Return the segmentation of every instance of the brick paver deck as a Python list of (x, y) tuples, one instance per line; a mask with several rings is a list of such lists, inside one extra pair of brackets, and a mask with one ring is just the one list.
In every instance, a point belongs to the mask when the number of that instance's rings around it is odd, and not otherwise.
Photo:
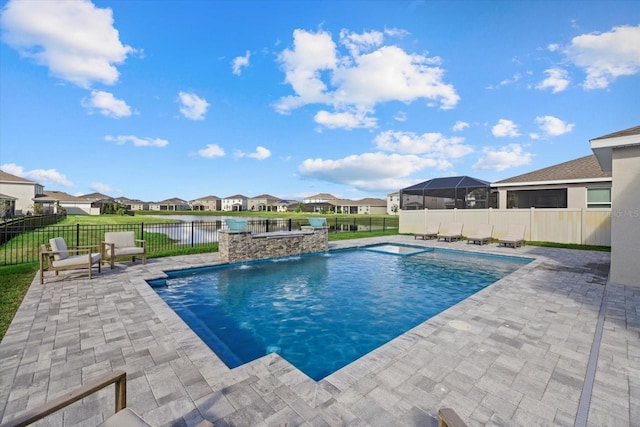
[[(119, 369), (127, 370), (128, 405), (154, 426), (193, 426), (206, 419), (218, 426), (432, 426), (439, 407), (451, 407), (470, 425), (594, 425), (640, 425), (640, 288), (606, 285), (609, 253), (530, 247), (516, 249), (418, 240), (408, 235), (330, 243), (330, 249), (385, 241), (532, 257), (534, 261), (482, 291), (411, 330), (317, 383), (274, 354), (230, 370), (148, 286), (145, 280), (162, 277), (165, 271), (220, 263), (217, 253), (149, 260), (146, 266), (124, 262), (90, 280), (83, 274), (62, 275), (39, 284), (36, 276), (0, 347), (0, 420), (5, 422), (104, 373)], [(43, 420), (40, 425), (93, 426), (113, 413), (113, 388), (109, 388)]]

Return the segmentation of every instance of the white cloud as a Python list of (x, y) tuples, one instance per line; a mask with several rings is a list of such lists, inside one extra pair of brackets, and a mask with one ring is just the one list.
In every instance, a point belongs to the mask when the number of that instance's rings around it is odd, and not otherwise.
[(496, 89), (503, 86), (507, 86), (511, 84), (513, 84), (519, 81), (522, 77), (523, 76), (519, 73), (515, 73), (510, 79), (505, 79), (500, 82), (497, 86), (489, 86), (488, 89)]
[(340, 112), (332, 113), (321, 109), (314, 117), (315, 122), (330, 129), (342, 128), (346, 129), (363, 128), (374, 128), (377, 124), (377, 119), (375, 118), (366, 116), (366, 113), (362, 112), (353, 113), (349, 112)]
[(197, 155), (201, 157), (210, 158), (221, 157), (225, 156), (225, 152), (221, 147), (216, 144), (207, 144), (205, 148), (197, 151)]
[(539, 128), (549, 136), (558, 136), (572, 131), (574, 124), (570, 124), (563, 121), (555, 117), (551, 116), (543, 116), (541, 117), (536, 117), (535, 121), (539, 126)]
[(247, 49), (245, 56), (239, 56), (235, 58), (232, 62), (232, 70), (233, 74), (237, 75), (241, 75), (242, 71), (242, 69), (248, 67), (251, 54)]
[(179, 109), (184, 117), (193, 120), (203, 120), (208, 109), (209, 105), (206, 100), (200, 97), (193, 93), (187, 93), (182, 91), (178, 94), (181, 105)]
[(547, 49), (551, 52), (555, 52), (559, 50), (560, 48), (561, 47), (557, 44), (549, 44), (547, 47)]
[(46, 66), (52, 75), (80, 86), (87, 88), (96, 82), (110, 85), (116, 83), (119, 77), (119, 72), (115, 65), (122, 64), (134, 49), (120, 42), (118, 32), (115, 28), (111, 8), (100, 9), (87, 0), (69, 1), (14, 1), (7, 2), (2, 12), (0, 23), (3, 29), (3, 41), (19, 52), (22, 57), (31, 59), (39, 65)]
[(499, 119), (498, 123), (492, 127), (492, 134), (497, 137), (516, 137), (520, 135), (519, 130), (518, 132), (518, 127), (513, 121), (504, 119)]
[(386, 154), (378, 152), (353, 155), (337, 160), (307, 159), (299, 165), (298, 172), (302, 177), (340, 184), (350, 185), (362, 190), (369, 191), (374, 190), (379, 191), (383, 190), (388, 191), (396, 190), (408, 184), (409, 180), (400, 179), (406, 177), (415, 172), (427, 168), (445, 169), (451, 166), (448, 162), (425, 158), (415, 155)]
[(586, 89), (606, 89), (617, 77), (637, 74), (640, 70), (640, 25), (636, 26), (624, 26), (614, 27), (610, 32), (585, 34), (573, 38), (571, 44), (563, 52), (572, 63), (586, 72), (586, 77), (582, 87)]
[(458, 132), (462, 131), (470, 126), (469, 123), (462, 121), (456, 121), (456, 122), (452, 128), (453, 131)]
[(109, 142), (114, 142), (119, 145), (123, 145), (127, 142), (133, 143), (132, 144), (137, 147), (163, 147), (169, 144), (168, 140), (157, 138), (141, 138), (136, 136), (130, 135), (126, 135), (114, 136), (108, 135), (103, 138)]
[(269, 158), (271, 155), (271, 151), (264, 147), (260, 146), (256, 147), (256, 151), (252, 153), (248, 153), (238, 150), (235, 152), (235, 156), (240, 158), (245, 157), (254, 158), (259, 160), (263, 160)]
[(94, 109), (98, 109), (101, 114), (107, 117), (116, 118), (128, 117), (132, 114), (131, 109), (123, 100), (116, 99), (112, 93), (101, 91), (94, 91), (91, 92), (91, 97), (89, 100), (85, 99), (82, 100), (81, 105), (91, 111)]
[(453, 86), (443, 82), (444, 70), (438, 67), (440, 58), (408, 53), (397, 46), (384, 44), (385, 36), (402, 35), (400, 30), (389, 30), (384, 33), (373, 31), (356, 34), (343, 29), (340, 34), (340, 41), (347, 51), (340, 50), (328, 32), (322, 31), (315, 33), (298, 29), (294, 31), (293, 48), (283, 50), (278, 57), (285, 75), (285, 82), (291, 86), (294, 94), (280, 98), (275, 105), (276, 111), (285, 114), (305, 105), (318, 104), (331, 107), (335, 110), (326, 114), (351, 113), (372, 113), (377, 104), (392, 101), (408, 103), (424, 98), (431, 104), (439, 105), (443, 109), (453, 108), (460, 99)]
[(547, 89), (551, 89), (553, 93), (557, 93), (565, 90), (568, 86), (570, 82), (567, 71), (563, 69), (557, 68), (553, 68), (545, 70), (545, 74), (547, 74), (547, 78), (537, 85), (536, 88), (542, 90)]
[(439, 133), (426, 133), (419, 135), (412, 132), (392, 131), (385, 131), (375, 137), (374, 142), (377, 148), (386, 151), (411, 154), (432, 156), (440, 159), (459, 158), (473, 152), (473, 148), (463, 144), (465, 138), (459, 137), (448, 138)]
[(401, 122), (405, 122), (407, 119), (407, 113), (403, 111), (398, 111), (393, 117), (394, 120)]
[(7, 173), (24, 178), (45, 186), (48, 184), (59, 185), (66, 187), (73, 187), (73, 183), (66, 178), (66, 176), (53, 169), (37, 169), (28, 171), (24, 171), (24, 167), (12, 163), (0, 165), (0, 169)]
[(90, 184), (89, 188), (95, 191), (103, 194), (107, 194), (113, 191), (114, 191), (112, 187), (107, 184), (96, 182), (94, 182)]
[(471, 168), (475, 170), (485, 170), (490, 169), (500, 171), (510, 168), (530, 164), (533, 157), (533, 153), (524, 152), (523, 147), (519, 144), (511, 144), (497, 149), (486, 147), (482, 149), (483, 155)]

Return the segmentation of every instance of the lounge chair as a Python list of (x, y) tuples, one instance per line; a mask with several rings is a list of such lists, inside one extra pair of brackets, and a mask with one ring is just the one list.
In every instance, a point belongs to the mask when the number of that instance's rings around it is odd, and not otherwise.
[(438, 235), (439, 230), (440, 226), (440, 223), (432, 223), (427, 225), (427, 229), (426, 232), (422, 233), (415, 233), (414, 235), (414, 239), (416, 239), (420, 238), (423, 240), (436, 238)]
[(459, 223), (450, 223), (447, 228), (445, 232), (439, 233), (437, 235), (438, 241), (443, 240), (450, 242), (462, 239), (463, 224)]
[(142, 258), (143, 265), (146, 265), (146, 242), (143, 240), (135, 239), (135, 233), (132, 231), (124, 231), (120, 232), (106, 232), (102, 246), (102, 253), (103, 263), (109, 262), (111, 269), (114, 269), (115, 260), (116, 258), (131, 257), (133, 262), (135, 262), (137, 256)]
[(525, 246), (526, 242), (524, 238), (525, 232), (525, 225), (508, 225), (507, 235), (499, 239), (499, 246), (510, 246), (516, 248), (520, 246)]
[(115, 414), (106, 419), (100, 426), (107, 427), (124, 426), (137, 427), (150, 426), (135, 412), (126, 406), (126, 373), (123, 371), (116, 371), (91, 380), (77, 389), (65, 392), (62, 396), (27, 412), (27, 413), (12, 420), (2, 425), (7, 427), (24, 426), (33, 423), (74, 403), (115, 383)]
[(474, 235), (467, 236), (467, 242), (468, 244), (472, 243), (476, 244), (477, 243), (481, 245), (488, 243), (492, 240), (493, 225), (489, 224), (483, 224), (478, 227), (478, 229)]
[[(44, 284), (44, 271), (55, 271), (56, 277), (60, 270), (69, 270), (88, 269), (89, 280), (91, 279), (92, 267), (96, 264), (100, 273), (100, 268), (101, 254), (96, 246), (88, 246), (68, 247), (64, 239), (60, 237), (49, 239), (49, 243), (41, 246), (40, 261), (40, 283)], [(70, 253), (76, 253), (76, 255), (70, 255)]]

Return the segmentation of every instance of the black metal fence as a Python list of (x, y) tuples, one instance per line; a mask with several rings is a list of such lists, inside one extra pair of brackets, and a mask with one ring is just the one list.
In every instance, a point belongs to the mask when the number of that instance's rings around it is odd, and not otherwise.
[[(56, 237), (63, 237), (68, 246), (99, 246), (103, 240), (105, 232), (118, 231), (134, 231), (136, 238), (145, 240), (149, 257), (162, 252), (200, 246), (213, 245), (218, 242), (218, 231), (227, 227), (223, 219), (213, 221), (198, 221), (171, 223), (109, 224), (93, 225), (52, 225), (56, 220), (49, 223), (41, 222), (10, 224), (0, 224), (0, 266), (37, 262), (41, 245)], [(327, 224), (330, 233), (349, 232), (361, 232), (397, 230), (399, 226), (399, 218), (375, 218), (362, 216), (350, 218), (327, 218)], [(255, 233), (298, 230), (303, 226), (308, 225), (308, 221), (303, 219), (272, 218), (274, 219), (248, 219), (247, 230)]]

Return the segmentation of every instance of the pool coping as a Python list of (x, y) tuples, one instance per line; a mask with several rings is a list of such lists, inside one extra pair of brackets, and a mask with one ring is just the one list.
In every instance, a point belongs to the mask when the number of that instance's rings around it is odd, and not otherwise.
[[(422, 425), (432, 421), (440, 406), (452, 406), (469, 424), (574, 424), (605, 286), (595, 283), (603, 275), (588, 266), (609, 263), (609, 253), (529, 247), (515, 249), (429, 241), (414, 241), (410, 235), (332, 242), (329, 249), (398, 242), (413, 246), (428, 246), (485, 253), (532, 256), (536, 260), (316, 383), (274, 353), (234, 369), (228, 369), (145, 282), (164, 275), (164, 271), (218, 264), (217, 253), (150, 260), (146, 265), (122, 263), (92, 279), (64, 277), (38, 285), (36, 278), (0, 347), (4, 367), (0, 371), (0, 401), (3, 421), (94, 376), (120, 367), (128, 370), (130, 405), (153, 425), (195, 425), (205, 419), (218, 425), (381, 425)], [(637, 288), (606, 286), (615, 315), (608, 316), (605, 332), (599, 361), (616, 360), (597, 367), (589, 414), (595, 420), (614, 414), (621, 422), (633, 420), (640, 412), (632, 397), (639, 397), (640, 363), (630, 350), (638, 348), (638, 314), (628, 302), (640, 300)], [(53, 417), (63, 425), (84, 425), (90, 420), (101, 420), (113, 410), (106, 394)], [(530, 318), (522, 301), (563, 307), (568, 313), (535, 308), (542, 318)], [(627, 320), (624, 328), (619, 326), (620, 309)], [(83, 327), (85, 318), (95, 322), (90, 329)], [(542, 364), (528, 359), (542, 356)], [(547, 329), (536, 330), (536, 322)], [(513, 290), (525, 293), (529, 301)]]

